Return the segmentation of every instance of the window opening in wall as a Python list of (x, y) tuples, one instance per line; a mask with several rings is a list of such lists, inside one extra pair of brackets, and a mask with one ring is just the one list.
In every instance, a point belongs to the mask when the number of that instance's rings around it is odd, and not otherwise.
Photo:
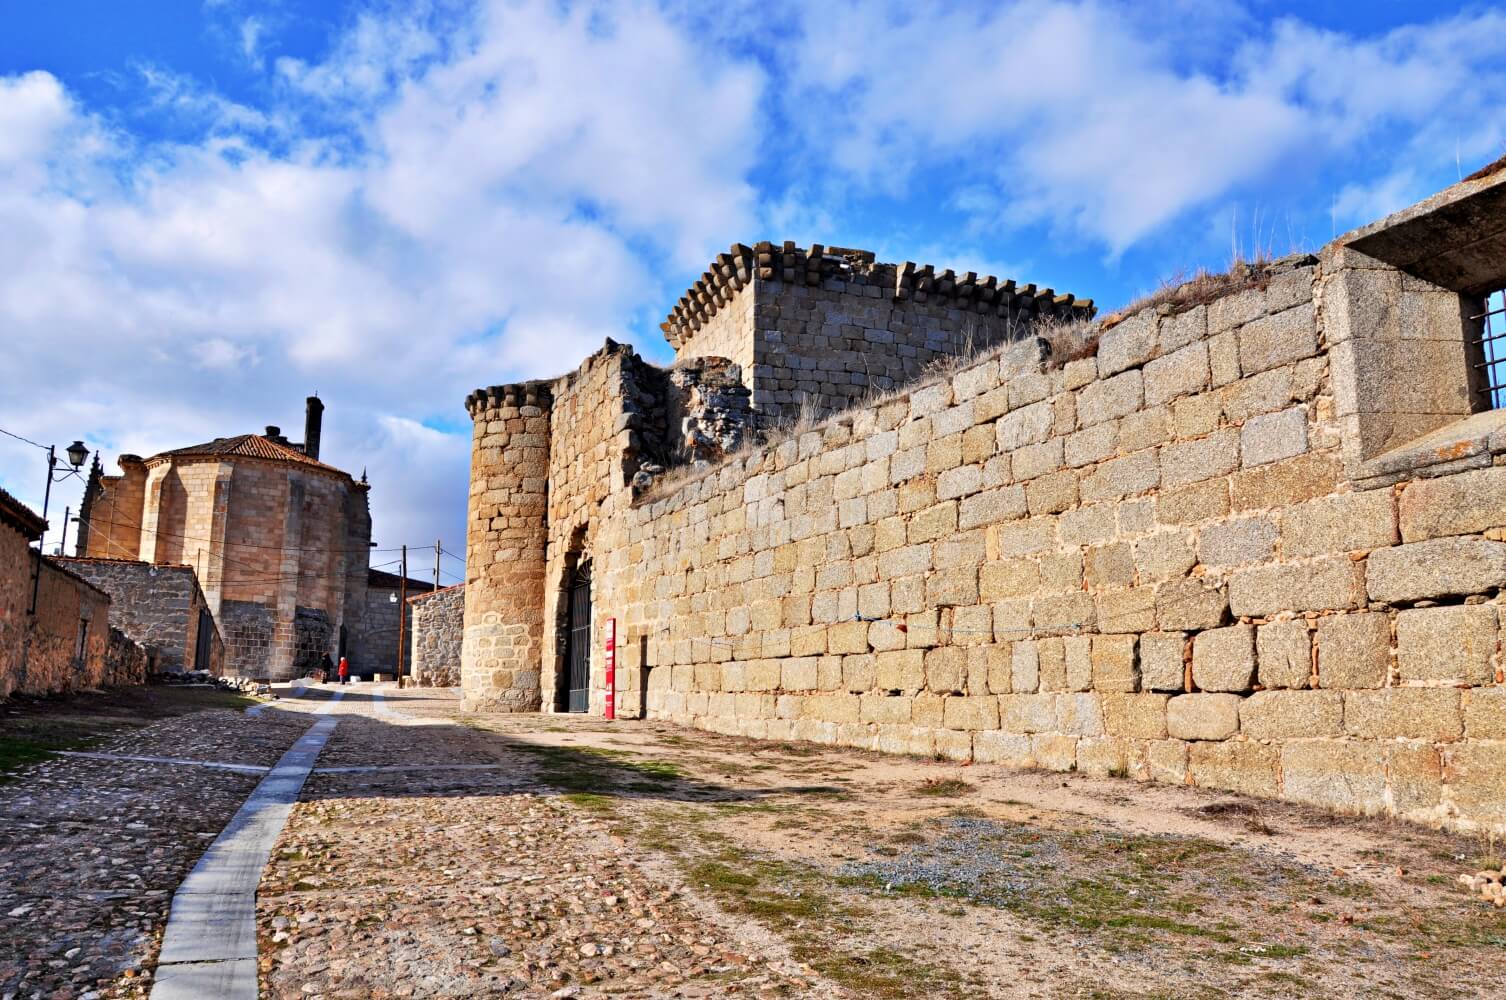
[(75, 653), (76, 666), (81, 668), (84, 664), (89, 624), (88, 618), (80, 618)]
[(1506, 408), (1506, 291), (1496, 291), (1485, 297), (1483, 312), (1470, 318), (1478, 331), (1472, 342), (1473, 364), (1479, 402), (1482, 407), (1487, 409)]

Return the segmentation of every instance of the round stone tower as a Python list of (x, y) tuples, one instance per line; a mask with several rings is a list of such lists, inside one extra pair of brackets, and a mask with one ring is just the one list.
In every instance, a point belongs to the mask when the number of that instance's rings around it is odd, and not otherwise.
[(464, 627), (461, 662), (463, 705), (467, 710), (536, 712), (541, 706), (540, 680), (544, 642), (544, 613), (551, 388), (547, 380), (478, 389), (465, 400), (474, 425), (468, 517)]

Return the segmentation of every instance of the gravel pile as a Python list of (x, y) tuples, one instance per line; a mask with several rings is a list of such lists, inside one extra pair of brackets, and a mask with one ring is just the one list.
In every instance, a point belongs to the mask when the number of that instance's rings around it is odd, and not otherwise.
[(940, 823), (940, 834), (926, 843), (914, 845), (892, 860), (850, 863), (841, 870), (846, 876), (877, 880), (889, 891), (919, 887), (940, 894), (965, 896), (978, 901), (998, 905), (1012, 895), (1040, 888), (1042, 874), (1061, 867), (1065, 857), (1059, 843), (1007, 824), (982, 818), (958, 817)]

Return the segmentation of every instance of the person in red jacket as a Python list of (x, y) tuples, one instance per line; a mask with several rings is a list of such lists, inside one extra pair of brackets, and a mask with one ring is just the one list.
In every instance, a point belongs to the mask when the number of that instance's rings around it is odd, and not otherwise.
[(339, 662), (338, 673), (341, 685), (348, 684), (349, 666), (347, 658), (342, 656)]

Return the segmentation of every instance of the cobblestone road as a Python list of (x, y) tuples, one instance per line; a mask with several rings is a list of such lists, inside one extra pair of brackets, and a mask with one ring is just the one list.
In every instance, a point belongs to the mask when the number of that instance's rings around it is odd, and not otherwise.
[[(626, 846), (600, 819), (541, 784), (537, 760), (496, 736), (457, 723), (453, 697), (445, 693), (388, 691), (382, 702), (355, 690), (334, 710), (342, 720), (308, 782), (263, 879), (258, 904), (263, 997), (648, 997), (836, 995), (812, 983), (794, 963), (749, 954), (667, 881), (639, 867)], [(332, 768), (371, 768), (380, 770), (331, 773)]]

